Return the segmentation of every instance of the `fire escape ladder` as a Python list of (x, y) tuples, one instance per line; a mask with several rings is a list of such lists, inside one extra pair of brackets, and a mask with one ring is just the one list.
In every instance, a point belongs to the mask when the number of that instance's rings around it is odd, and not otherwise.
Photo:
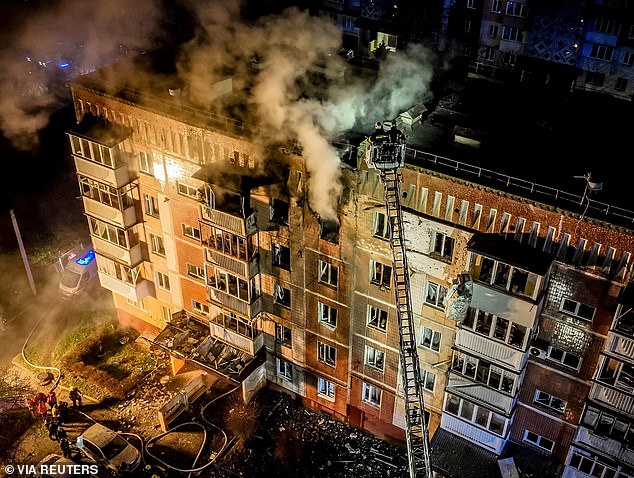
[(390, 243), (393, 256), (393, 272), (400, 342), (403, 388), (405, 403), (406, 436), (410, 478), (432, 477), (429, 450), (428, 432), (424, 412), (423, 388), (421, 378), (411, 301), (409, 277), (407, 262), (400, 195), (401, 175), (396, 168), (380, 169), (380, 176), (384, 185), (386, 206), (390, 231)]

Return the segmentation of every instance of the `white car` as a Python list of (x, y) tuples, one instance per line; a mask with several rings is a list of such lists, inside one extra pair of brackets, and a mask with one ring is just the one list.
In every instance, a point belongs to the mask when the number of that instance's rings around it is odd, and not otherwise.
[(118, 433), (98, 423), (96, 423), (88, 428), (77, 438), (76, 445), (82, 454), (108, 470), (114, 475), (119, 476), (124, 476), (138, 468), (141, 462), (141, 454), (137, 448), (126, 440)]

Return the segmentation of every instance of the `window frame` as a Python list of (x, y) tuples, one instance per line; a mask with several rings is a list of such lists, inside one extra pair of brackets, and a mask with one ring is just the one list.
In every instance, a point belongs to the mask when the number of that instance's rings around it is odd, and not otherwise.
[(378, 371), (383, 372), (385, 371), (385, 352), (371, 346), (367, 345), (365, 347), (364, 359), (364, 363), (369, 366)]
[(291, 362), (280, 357), (276, 357), (276, 376), (288, 381), (292, 383), (293, 381), (293, 366)]
[(337, 327), (338, 309), (334, 306), (318, 301), (318, 323), (333, 329)]
[(156, 283), (158, 288), (167, 292), (170, 292), (171, 288), (170, 283), (169, 276), (170, 275), (160, 271), (156, 271), (155, 273), (156, 279)]
[(373, 211), (372, 220), (372, 233), (373, 237), (383, 239), (390, 239), (390, 233), (389, 222), (386, 214), (380, 211)]
[(192, 310), (205, 316), (208, 316), (210, 312), (210, 306), (194, 299), (192, 299)]
[[(274, 284), (274, 303), (282, 307), (289, 309), (291, 308), (291, 293), (290, 289), (283, 287), (279, 284)], [(286, 296), (288, 296), (288, 300), (286, 300)]]
[(378, 407), (382, 406), (381, 405), (382, 397), (382, 389), (374, 385), (363, 382), (362, 389), (362, 393), (361, 398), (362, 402)]
[(376, 261), (372, 259), (370, 262), (370, 283), (386, 290), (390, 290), (392, 286), (393, 267), (385, 264), (381, 262)]
[[(538, 448), (551, 454), (554, 448), (555, 441), (551, 440), (528, 429), (525, 429), (522, 441)], [(546, 441), (550, 442), (550, 447), (543, 446), (541, 443), (542, 441)], [(535, 435), (536, 439), (529, 438), (529, 435)]]
[(275, 323), (275, 339), (276, 343), (290, 347), (291, 347), (292, 343), (292, 330), (284, 325), (279, 323)]
[(291, 253), (290, 248), (274, 241), (273, 240), (271, 244), (272, 262), (272, 266), (277, 267), (289, 271), (291, 270)]
[[(587, 322), (592, 322), (596, 314), (596, 307), (591, 306), (587, 304), (577, 301), (568, 297), (562, 297), (559, 306), (559, 311), (567, 315), (583, 320)], [(579, 315), (580, 310), (586, 308), (591, 310), (593, 315), (589, 318), (583, 315)]]
[(149, 233), (150, 244), (150, 248), (151, 252), (155, 254), (160, 256), (165, 257), (166, 253), (164, 243), (163, 237), (157, 234)]
[[(439, 353), (441, 348), (442, 337), (442, 333), (435, 330), (429, 327), (423, 325), (420, 329), (420, 341), (419, 346), (433, 352)], [(429, 345), (425, 345), (425, 341), (428, 334), (425, 332), (430, 331), (429, 338)], [(437, 348), (433, 347), (434, 343), (437, 343)], [(437, 337), (437, 341), (433, 340)]]
[(183, 236), (190, 238), (199, 242), (201, 241), (201, 233), (200, 229), (190, 225), (183, 223), (181, 225), (181, 229)]
[(317, 396), (331, 401), (335, 401), (336, 391), (336, 387), (335, 383), (328, 380), (322, 377), (317, 377), (317, 386), (316, 388), (317, 392)]
[(455, 249), (455, 239), (448, 235), (438, 231), (435, 231), (433, 237), (430, 249), (430, 256), (448, 263), (452, 262)]
[(339, 270), (338, 266), (336, 266), (326, 261), (319, 259), (318, 262), (318, 282), (325, 285), (336, 288), (338, 287), (339, 274)]
[[(539, 389), (536, 389), (533, 399), (533, 403), (534, 403), (547, 408), (559, 414), (564, 414), (567, 406), (567, 401), (550, 394)], [(560, 409), (553, 405), (554, 401), (562, 402), (564, 408)]]
[(443, 303), (447, 295), (448, 291), (447, 287), (430, 280), (428, 280), (426, 285), (425, 292), (425, 298), (424, 300), (425, 304), (429, 305), (436, 308), (444, 309)]
[(337, 358), (337, 348), (318, 340), (317, 343), (317, 360), (318, 362), (333, 368), (336, 368)]
[[(367, 326), (379, 331), (386, 334), (387, 328), (387, 323), (389, 316), (388, 311), (380, 307), (369, 304), (368, 309), (366, 321)], [(371, 324), (374, 320), (373, 315), (373, 310), (376, 310), (376, 325)], [(383, 322), (382, 321), (382, 313), (386, 314), (385, 315)], [(383, 328), (380, 324), (383, 323)]]

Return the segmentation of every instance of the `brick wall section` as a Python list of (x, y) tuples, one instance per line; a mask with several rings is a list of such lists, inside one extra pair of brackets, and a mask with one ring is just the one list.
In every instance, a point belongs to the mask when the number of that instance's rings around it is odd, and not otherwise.
[(555, 458), (561, 462), (565, 462), (567, 452), (575, 431), (574, 427), (568, 424), (555, 421), (543, 415), (537, 413), (521, 406), (517, 407), (511, 433), (509, 437), (511, 441), (528, 446), (523, 440), (525, 430), (529, 430), (537, 434), (555, 442), (552, 454)]
[[(522, 385), (517, 399), (528, 406), (538, 409), (554, 416), (571, 424), (576, 424), (581, 416), (583, 407), (584, 399), (590, 387), (589, 383), (585, 383), (570, 379), (570, 377), (561, 374), (549, 369), (544, 366), (529, 362)], [(566, 401), (567, 405), (564, 414), (558, 413), (547, 407), (541, 405), (534, 402), (535, 393), (538, 389), (552, 396)]]

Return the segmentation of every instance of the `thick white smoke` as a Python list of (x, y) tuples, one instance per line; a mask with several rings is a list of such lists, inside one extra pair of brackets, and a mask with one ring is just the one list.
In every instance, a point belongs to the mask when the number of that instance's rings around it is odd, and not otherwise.
[[(180, 73), (199, 95), (204, 98), (204, 85), (210, 85), (223, 77), (223, 71), (228, 68), (237, 71), (251, 59), (257, 57), (260, 71), (249, 91), (248, 101), (252, 104), (259, 130), (259, 138), (263, 143), (280, 141), (287, 139), (300, 141), (309, 176), (308, 181), (309, 202), (312, 209), (323, 219), (337, 220), (337, 205), (342, 186), (340, 181), (341, 173), (339, 157), (329, 141), (355, 126), (370, 126), (376, 121), (395, 117), (399, 113), (428, 97), (432, 70), (430, 58), (420, 45), (392, 55), (382, 64), (377, 77), (371, 82), (346, 77), (345, 81), (337, 80), (348, 64), (337, 54), (341, 47), (341, 32), (330, 21), (312, 16), (295, 8), (291, 8), (276, 16), (264, 18), (254, 24), (240, 23), (237, 12), (216, 5), (199, 13), (211, 41), (207, 44), (195, 43), (182, 60)], [(302, 89), (317, 70), (334, 79), (326, 91), (314, 98), (302, 96)]]

